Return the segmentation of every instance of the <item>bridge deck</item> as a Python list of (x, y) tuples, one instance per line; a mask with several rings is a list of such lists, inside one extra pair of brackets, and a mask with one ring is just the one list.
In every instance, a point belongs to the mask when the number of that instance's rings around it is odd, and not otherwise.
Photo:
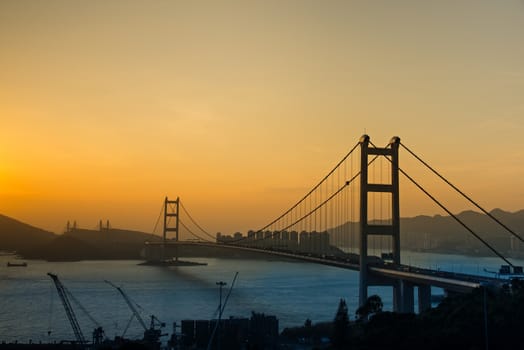
[[(369, 272), (376, 277), (388, 279), (393, 279), (407, 281), (416, 285), (429, 285), (442, 288), (450, 291), (462, 293), (470, 292), (484, 284), (493, 285), (499, 285), (509, 282), (506, 280), (489, 277), (427, 269), (405, 265), (395, 265), (383, 262), (377, 263), (369, 267)], [(349, 259), (343, 257), (329, 256), (316, 256), (312, 254), (291, 252), (234, 245), (202, 242), (195, 242), (181, 241), (179, 242), (167, 241), (166, 246), (184, 245), (189, 246), (216, 247), (259, 253), (307, 262), (326, 265), (341, 268), (357, 271), (361, 270), (359, 264)], [(160, 246), (164, 243), (158, 242), (147, 242), (146, 245), (151, 246)]]

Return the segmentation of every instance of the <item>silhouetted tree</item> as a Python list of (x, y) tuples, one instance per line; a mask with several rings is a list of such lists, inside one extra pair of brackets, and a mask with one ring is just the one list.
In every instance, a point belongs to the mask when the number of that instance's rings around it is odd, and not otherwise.
[(382, 312), (383, 304), (381, 298), (377, 295), (373, 295), (369, 297), (368, 297), (364, 305), (360, 306), (356, 311), (356, 315), (359, 320), (363, 320), (368, 318), (367, 317), (376, 313)]
[(307, 338), (310, 342), (313, 334), (313, 326), (312, 322), (309, 318), (305, 321), (304, 325), (305, 333), (304, 333), (306, 338)]
[(309, 318), (305, 320), (304, 327), (306, 328), (311, 328), (312, 326), (312, 322)]
[(524, 280), (513, 280), (509, 285), (496, 288), (489, 286), (485, 289), (478, 288), (467, 294), (458, 294), (448, 296), (436, 307), (423, 312), (419, 315), (389, 312), (380, 312), (382, 304), (378, 297), (372, 296), (355, 314), (363, 319), (368, 316), (373, 315), (368, 322), (363, 322), (353, 326), (350, 333), (350, 343), (353, 348), (363, 350), (374, 349), (397, 348), (405, 350), (417, 349), (436, 350), (461, 348), (459, 349), (481, 350), (486, 348), (484, 333), (484, 303), (486, 303), (489, 348), (498, 349), (523, 349), (524, 339), (524, 288)]
[(350, 332), (349, 323), (348, 309), (344, 299), (340, 299), (340, 300), (337, 312), (335, 316), (333, 328), (332, 344), (335, 349), (346, 349), (348, 345), (349, 341), (349, 330)]

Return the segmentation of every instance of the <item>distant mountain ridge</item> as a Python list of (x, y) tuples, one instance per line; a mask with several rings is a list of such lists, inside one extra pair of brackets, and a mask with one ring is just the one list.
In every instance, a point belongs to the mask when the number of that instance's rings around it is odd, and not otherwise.
[[(468, 232), (453, 218), (449, 216), (437, 216), (429, 217), (419, 216), (409, 219), (401, 219), (401, 233), (404, 237), (404, 247), (411, 249), (424, 250), (432, 250), (486, 255), (490, 251), (477, 239)], [(456, 216), (481, 237), (501, 253), (511, 256), (524, 250), (524, 245), (500, 225), (483, 213), (472, 211), (463, 211)], [(504, 211), (500, 209), (494, 209), (489, 213), (523, 238), (524, 232), (524, 209), (513, 213)]]
[[(409, 218), (401, 218), (400, 222), (401, 234), (401, 245), (402, 249), (430, 251), (441, 253), (452, 253), (482, 255), (493, 255), (479, 240), (474, 237), (451, 216), (434, 215), (434, 216), (421, 215)], [(524, 253), (524, 246), (517, 238), (512, 238), (511, 234), (485, 214), (469, 210), (455, 215), (481, 237), (487, 241), (502, 253), (511, 256), (519, 256)], [(494, 209), (489, 213), (522, 237), (524, 237), (524, 209), (513, 213), (498, 209)], [(359, 232), (359, 222), (350, 222), (329, 231), (334, 239), (343, 240), (339, 232), (346, 230), (353, 232)], [(379, 244), (380, 237), (370, 237), (370, 248), (374, 241)], [(375, 224), (380, 224), (385, 222), (376, 221)], [(358, 244), (358, 234), (357, 237), (356, 244)]]
[[(75, 229), (62, 235), (57, 235), (0, 214), (0, 250), (16, 251), (27, 258), (58, 260), (111, 259), (139, 259), (141, 250), (145, 241), (160, 241), (162, 237), (137, 231), (118, 229), (107, 229), (95, 230)], [(414, 217), (401, 219), (401, 248), (405, 249), (441, 253), (452, 253), (478, 255), (491, 255), (490, 251), (450, 216), (435, 215), (433, 216), (422, 215)], [(524, 258), (524, 245), (486, 215), (475, 211), (465, 211), (455, 215), (504, 255)], [(351, 243), (358, 246), (359, 222), (349, 222), (341, 226), (328, 230), (332, 240), (347, 246)], [(499, 209), (494, 209), (490, 213), (521, 236), (524, 236), (524, 209), (512, 213)], [(378, 246), (382, 243), (378, 237), (370, 237), (369, 247)], [(353, 232), (353, 242), (346, 233)]]

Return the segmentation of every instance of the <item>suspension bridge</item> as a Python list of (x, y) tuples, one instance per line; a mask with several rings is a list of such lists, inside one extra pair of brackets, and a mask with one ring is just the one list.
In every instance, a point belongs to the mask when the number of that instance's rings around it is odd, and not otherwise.
[(146, 243), (145, 256), (149, 261), (161, 263), (169, 259), (178, 261), (178, 248), (183, 245), (192, 246), (215, 247), (261, 253), (359, 271), (359, 302), (362, 306), (368, 298), (368, 288), (372, 286), (388, 286), (392, 288), (394, 312), (415, 312), (415, 291), (417, 291), (419, 312), (431, 307), (431, 286), (440, 287), (450, 293), (464, 293), (485, 285), (501, 285), (508, 282), (499, 278), (456, 273), (408, 266), (401, 263), (400, 233), (400, 192), (399, 179), (402, 175), (462, 227), (464, 231), (483, 245), (507, 267), (510, 272), (522, 272), (521, 267), (516, 266), (483, 237), (457, 216), (399, 165), (399, 149), (405, 151), (438, 179), (504, 229), (512, 238), (524, 243), (522, 237), (482, 207), (401, 142), (400, 137), (393, 137), (385, 147), (378, 147), (365, 134), (351, 149), (317, 184), (292, 206), (260, 229), (232, 235), (210, 234), (188, 212), (179, 198), (170, 201), (166, 196), (155, 230), (163, 216), (163, 241)]

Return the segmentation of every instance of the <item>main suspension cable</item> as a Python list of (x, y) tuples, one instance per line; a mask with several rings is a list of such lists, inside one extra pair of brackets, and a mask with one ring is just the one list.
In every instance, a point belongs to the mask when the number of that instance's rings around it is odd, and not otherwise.
[(284, 231), (292, 227), (308, 217), (315, 213), (337, 195), (352, 182), (355, 178), (359, 176), (361, 174), (357, 174), (349, 181), (348, 181), (329, 197), (318, 205), (311, 211), (305, 215), (293, 222), (287, 226), (281, 229), (281, 231)]
[[(336, 196), (344, 189), (350, 185), (360, 174), (360, 171), (356, 174), (335, 192), (325, 200), (316, 206), (307, 213), (301, 217), (290, 224), (283, 228), (279, 231), (274, 232), (266, 237), (255, 239), (248, 240), (251, 242), (262, 241), (266, 239), (270, 239), (277, 235), (280, 231), (284, 231), (292, 227), (301, 222), (310, 216), (315, 213), (327, 203)], [(232, 244), (247, 240), (252, 237), (243, 237), (238, 239), (226, 242), (228, 244)], [(260, 230), (256, 232), (263, 232)]]
[(427, 191), (417, 182), (404, 171), (399, 167), (399, 171), (405, 176), (416, 186), (445, 211), (453, 218), (471, 234), (480, 241), (488, 248), (500, 258), (509, 265), (513, 267), (514, 265), (486, 241), (483, 239), (471, 229), (462, 221), (433, 196)]
[(162, 216), (162, 214), (164, 211), (164, 203), (162, 203), (161, 209), (158, 217), (155, 224), (153, 229), (152, 234), (154, 234), (156, 230)]
[[(514, 265), (486, 241), (477, 234), (455, 215), (450, 211), (439, 201), (427, 191), (416, 181), (403, 170), (399, 166), (398, 170), (416, 186), (423, 192), (440, 207), (453, 218), (471, 234), (485, 245), (489, 249), (500, 258), (509, 265), (513, 267)], [(428, 167), (451, 186), (465, 196), (463, 193), (445, 179), (428, 165), (421, 159), (408, 149), (406, 146), (402, 145), (403, 147), (420, 161), (424, 163)], [(392, 160), (386, 156), (383, 156), (392, 164), (393, 164)]]
[(271, 222), (260, 229), (257, 231), (263, 231), (278, 221), (294, 209), (299, 205), (323, 183), (341, 164), (348, 158), (359, 145), (361, 143), (357, 142), (357, 144), (346, 154), (328, 174), (301, 199), (285, 212)]
[(403, 148), (430, 170), (442, 180), (465, 198), (471, 203), (479, 209), (490, 218), (501, 226), (511, 234), (522, 242), (524, 242), (524, 239), (519, 235), (482, 207), (470, 197), (454, 185), (443, 176), (427, 163), (406, 146), (402, 143), (400, 143)]
[[(308, 217), (315, 213), (318, 209), (322, 207), (329, 201), (339, 193), (346, 187), (350, 185), (358, 176), (362, 173), (359, 171), (339, 189), (323, 202), (315, 206), (315, 208), (311, 209), (307, 213), (291, 224), (280, 230), (283, 231), (301, 222)], [(279, 232), (273, 232), (272, 234), (266, 237), (256, 239), (250, 239), (253, 237), (244, 237), (234, 240), (228, 241), (227, 244), (232, 244), (240, 242), (249, 240), (249, 242), (263, 241), (263, 240), (272, 238)], [(374, 162), (380, 155), (377, 155), (368, 162), (368, 166)], [(312, 193), (315, 188), (314, 188), (300, 201), (295, 206), (295, 207)], [(265, 227), (255, 232), (261, 232), (271, 225), (266, 225)], [(281, 218), (284, 217), (285, 213), (279, 217)], [(324, 180), (315, 187), (317, 188)], [(354, 147), (348, 155), (356, 148)], [(274, 220), (273, 223), (274, 223), (279, 220)], [(343, 162), (339, 162), (338, 166)], [(286, 213), (289, 213), (289, 209)], [(348, 157), (346, 156), (344, 159)], [(329, 172), (332, 173), (333, 171)]]
[(179, 200), (180, 205), (185, 213), (189, 218), (194, 225), (202, 232), (209, 237), (214, 240), (215, 238), (214, 236), (202, 228), (193, 218), (186, 209), (181, 201)]
[(184, 228), (192, 235), (198, 239), (205, 242), (210, 243), (214, 243), (213, 241), (209, 241), (208, 239), (203, 238), (200, 236), (196, 234), (185, 225), (182, 220), (179, 219), (179, 224)]

